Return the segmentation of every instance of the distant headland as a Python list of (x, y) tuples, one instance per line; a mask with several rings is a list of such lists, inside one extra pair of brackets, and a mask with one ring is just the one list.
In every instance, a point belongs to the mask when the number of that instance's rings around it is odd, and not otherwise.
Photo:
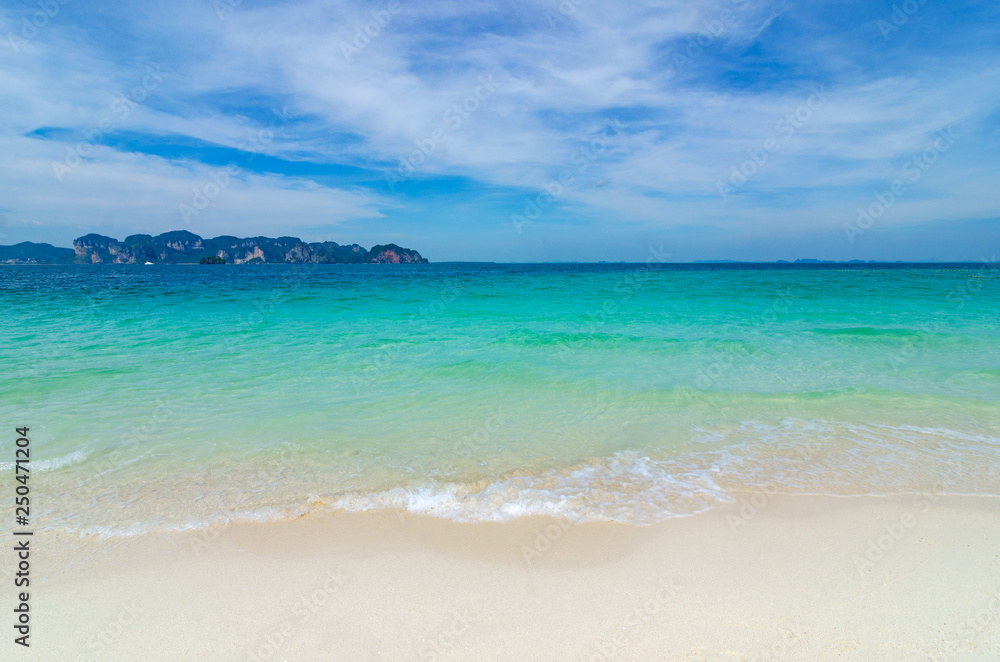
[(129, 236), (123, 241), (97, 234), (88, 234), (74, 240), (73, 249), (56, 247), (45, 243), (24, 242), (11, 246), (0, 246), (0, 264), (186, 264), (211, 263), (248, 264), (269, 263), (428, 263), (417, 251), (393, 244), (377, 245), (368, 250), (357, 244), (341, 245), (334, 242), (307, 243), (295, 237), (261, 237), (243, 238), (224, 236), (206, 239), (187, 231), (182, 230), (168, 232), (155, 236), (140, 234)]

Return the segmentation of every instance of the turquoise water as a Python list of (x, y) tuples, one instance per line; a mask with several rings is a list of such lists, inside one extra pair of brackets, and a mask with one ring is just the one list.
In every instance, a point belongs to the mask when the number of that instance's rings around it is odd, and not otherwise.
[(429, 265), (93, 266), (0, 268), (0, 419), (4, 426), (0, 470), (10, 474), (15, 425), (31, 427), (37, 526), (108, 535), (200, 527), (226, 521), (269, 520), (323, 511), (396, 508), (463, 521), (507, 520), (533, 514), (645, 524), (718, 506), (747, 491), (846, 495), (911, 493), (1000, 494), (1000, 270), (986, 265), (774, 266), (686, 265)]

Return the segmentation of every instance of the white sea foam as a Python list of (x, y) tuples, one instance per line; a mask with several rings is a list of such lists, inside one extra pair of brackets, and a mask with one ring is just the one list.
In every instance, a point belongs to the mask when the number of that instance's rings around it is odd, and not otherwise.
[(503, 476), (491, 481), (472, 484), (436, 482), (381, 491), (343, 493), (327, 501), (330, 509), (349, 511), (396, 509), (463, 522), (505, 521), (528, 516), (553, 516), (576, 522), (601, 521), (649, 524), (675, 517), (689, 515), (732, 502), (739, 493), (765, 490), (772, 494), (882, 495), (919, 493), (996, 495), (1000, 484), (995, 480), (1000, 452), (1000, 438), (945, 429), (910, 426), (864, 425), (789, 419), (778, 424), (749, 422), (721, 431), (705, 431), (702, 441), (716, 445), (716, 449), (700, 449), (656, 459), (636, 451), (624, 451), (569, 467), (534, 474)]
[[(314, 466), (309, 477), (303, 465), (280, 481), (262, 480), (252, 465), (225, 467), (193, 484), (183, 476), (149, 475), (140, 484), (123, 476), (124, 483), (108, 483), (106, 495), (72, 505), (65, 503), (67, 516), (49, 518), (72, 522), (71, 531), (104, 537), (140, 535), (149, 531), (190, 531), (241, 522), (272, 522), (316, 513), (399, 510), (461, 522), (504, 522), (528, 516), (550, 516), (577, 522), (617, 522), (646, 525), (719, 507), (751, 492), (848, 496), (933, 493), (1000, 496), (1000, 439), (990, 435), (905, 425), (861, 424), (816, 420), (787, 419), (776, 423), (751, 421), (719, 429), (697, 431), (685, 447), (625, 450), (564, 466), (516, 470), (478, 477), (435, 476), (413, 471), (391, 478), (382, 464)], [(365, 486), (363, 465), (388, 478)], [(102, 514), (98, 524), (89, 515), (91, 509)], [(109, 498), (119, 507), (107, 508)], [(122, 518), (109, 523), (108, 516)]]
[[(41, 472), (52, 471), (67, 466), (78, 464), (84, 461), (90, 453), (90, 450), (80, 449), (65, 455), (54, 459), (42, 460), (32, 459), (28, 466), (32, 472)], [(14, 468), (14, 462), (4, 462), (0, 464), (0, 471), (6, 471)]]
[(140, 522), (135, 522), (128, 524), (111, 524), (69, 529), (74, 533), (83, 536), (95, 536), (102, 539), (137, 536), (156, 531), (176, 533), (212, 529), (231, 524), (277, 522), (302, 516), (309, 512), (307, 505), (290, 508), (260, 508), (241, 511), (226, 515), (217, 515), (202, 519), (191, 519), (181, 522), (172, 522), (163, 520)]
[(551, 470), (536, 474), (506, 476), (490, 482), (473, 484), (436, 482), (419, 486), (364, 493), (356, 492), (338, 495), (328, 502), (333, 510), (357, 511), (404, 509), (415, 514), (445, 518), (460, 522), (493, 521), (503, 522), (530, 516), (547, 516), (565, 518), (575, 522), (598, 521), (619, 521), (647, 524), (671, 517), (692, 514), (731, 501), (731, 497), (715, 483), (709, 470), (681, 471), (673, 461), (657, 461), (636, 452), (625, 451), (606, 459), (596, 459), (568, 468)]

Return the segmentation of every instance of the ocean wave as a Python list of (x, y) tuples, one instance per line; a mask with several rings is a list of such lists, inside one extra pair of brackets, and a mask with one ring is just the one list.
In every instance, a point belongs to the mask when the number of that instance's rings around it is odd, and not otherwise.
[(574, 350), (628, 350), (673, 356), (688, 352), (711, 352), (715, 354), (729, 354), (741, 356), (753, 353), (757, 348), (756, 339), (694, 337), (690, 338), (649, 336), (601, 331), (594, 324), (592, 329), (582, 323), (578, 331), (538, 331), (523, 329), (509, 331), (491, 341), (490, 345), (523, 348), (532, 348)]
[[(555, 517), (575, 523), (606, 522), (648, 525), (717, 508), (754, 492), (775, 495), (880, 496), (915, 494), (1000, 496), (1000, 437), (948, 428), (787, 418), (778, 422), (750, 421), (714, 428), (697, 428), (684, 446), (623, 450), (558, 466), (533, 466), (481, 475), (457, 469), (433, 475), (427, 471), (390, 472), (377, 457), (358, 456), (358, 465), (326, 464), (314, 466), (308, 480), (299, 457), (280, 481), (273, 480), (274, 472), (255, 472), (254, 465), (221, 467), (195, 484), (185, 474), (149, 474), (141, 481), (124, 478), (108, 483), (105, 493), (90, 495), (91, 501), (64, 504), (65, 517), (52, 513), (50, 522), (59, 520), (74, 532), (102, 537), (139, 535), (153, 530), (183, 531), (243, 522), (271, 522), (333, 512), (399, 511), (462, 522), (504, 522), (531, 516)], [(382, 471), (373, 483), (358, 478)], [(114, 499), (119, 508), (108, 508), (108, 499)]]
[[(74, 465), (82, 462), (91, 454), (89, 450), (81, 449), (57, 458), (46, 460), (31, 460), (30, 465), (30, 469), (35, 472), (42, 472), (53, 471), (63, 467)], [(0, 471), (6, 471), (11, 469), (15, 466), (13, 462), (4, 462), (0, 464)]]
[(504, 521), (531, 516), (551, 516), (575, 522), (609, 521), (643, 525), (694, 514), (732, 502), (741, 494), (755, 492), (841, 496), (881, 496), (918, 493), (1000, 495), (996, 461), (1000, 454), (1000, 439), (986, 435), (915, 426), (862, 425), (788, 419), (778, 424), (749, 422), (721, 431), (701, 431), (694, 441), (704, 448), (661, 458), (635, 451), (621, 451), (607, 458), (594, 458), (573, 466), (526, 474), (518, 473), (470, 483), (435, 482), (380, 491), (343, 493), (323, 503), (331, 510), (360, 511), (395, 509), (462, 522)]
[(235, 512), (230, 514), (219, 514), (204, 518), (187, 520), (182, 522), (172, 522), (159, 520), (114, 524), (107, 524), (69, 528), (71, 532), (82, 537), (92, 536), (102, 539), (133, 537), (155, 532), (165, 532), (176, 533), (212, 530), (228, 525), (246, 523), (271, 523), (300, 517), (308, 513), (308, 507), (296, 507), (291, 509), (277, 508), (262, 508)]
[(930, 332), (906, 328), (886, 328), (864, 327), (851, 327), (849, 328), (820, 328), (812, 329), (812, 332), (822, 335), (839, 336), (870, 337), (903, 338), (921, 338), (939, 334), (933, 334)]
[(987, 337), (929, 330), (924, 328), (913, 328), (901, 327), (887, 328), (871, 327), (827, 328), (823, 327), (808, 330), (813, 334), (844, 342), (861, 344), (868, 343), (881, 343), (895, 346), (904, 345), (915, 345), (931, 349), (960, 349), (988, 345), (992, 340)]
[[(522, 347), (543, 347), (577, 345), (610, 346), (616, 347), (631, 344), (655, 344), (659, 339), (616, 333), (611, 333), (596, 331), (558, 331), (542, 332), (526, 329), (516, 329), (503, 334), (490, 342), (494, 345), (508, 345)], [(675, 339), (666, 339), (662, 342), (679, 342)]]
[(379, 510), (402, 509), (414, 514), (444, 518), (459, 522), (504, 522), (531, 516), (546, 516), (566, 519), (574, 522), (613, 521), (648, 524), (672, 517), (694, 514), (732, 501), (732, 497), (719, 486), (707, 470), (679, 471), (673, 462), (656, 460), (632, 451), (624, 451), (603, 459), (595, 459), (570, 467), (529, 474), (515, 474), (470, 483), (437, 482), (411, 487), (396, 487), (385, 491), (345, 493), (325, 501), (324, 506), (329, 509), (354, 512)]

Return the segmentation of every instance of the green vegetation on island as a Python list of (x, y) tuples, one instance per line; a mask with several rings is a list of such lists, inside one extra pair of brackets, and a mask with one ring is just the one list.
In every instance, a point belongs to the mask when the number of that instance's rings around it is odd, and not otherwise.
[(332, 242), (305, 242), (295, 237), (263, 237), (241, 238), (226, 235), (206, 240), (193, 233), (181, 230), (154, 236), (143, 234), (132, 235), (121, 241), (114, 238), (92, 233), (74, 240), (74, 249), (54, 247), (48, 244), (25, 242), (12, 246), (0, 246), (0, 263), (15, 264), (137, 264), (156, 263), (179, 264), (336, 263), (428, 263), (417, 251), (393, 244), (377, 245), (368, 250), (358, 244), (342, 245)]

